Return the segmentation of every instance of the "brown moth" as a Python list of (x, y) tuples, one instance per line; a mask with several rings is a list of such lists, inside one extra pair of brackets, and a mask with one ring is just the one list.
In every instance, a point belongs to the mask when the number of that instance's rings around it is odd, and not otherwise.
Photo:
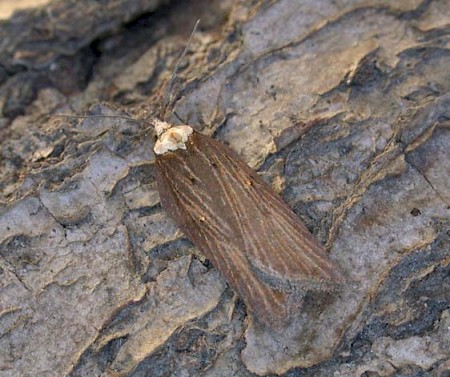
[(191, 241), (212, 263), (237, 293), (259, 322), (271, 326), (280, 321), (285, 322), (289, 317), (289, 296), (310, 290), (329, 291), (343, 279), (339, 269), (331, 262), (323, 248), (289, 207), (232, 149), (218, 141), (196, 132), (189, 126), (174, 126), (162, 121), (154, 120), (158, 140), (154, 147), (156, 159), (157, 185), (163, 208)]
[[(332, 263), (323, 247), (289, 207), (232, 149), (218, 141), (196, 132), (189, 125), (175, 126), (155, 118), (148, 122), (127, 117), (101, 115), (89, 117), (120, 118), (150, 125), (155, 128), (158, 138), (154, 146), (157, 184), (162, 206), (172, 219), (199, 250), (209, 259), (244, 302), (256, 319), (261, 323), (273, 328), (289, 321), (292, 308), (301, 297), (307, 291), (332, 291), (344, 278), (337, 266)], [(159, 118), (164, 119), (169, 97), (169, 93), (179, 65), (185, 55), (199, 24), (199, 19), (195, 25), (185, 49), (177, 62), (166, 88)], [(59, 117), (75, 117), (71, 115), (58, 114)]]

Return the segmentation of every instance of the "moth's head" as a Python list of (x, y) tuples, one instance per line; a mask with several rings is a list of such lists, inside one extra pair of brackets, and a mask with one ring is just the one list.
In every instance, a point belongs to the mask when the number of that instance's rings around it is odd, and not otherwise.
[(192, 134), (193, 130), (192, 128), (186, 125), (178, 126), (173, 126), (165, 122), (156, 119), (154, 122), (155, 130), (158, 138), (154, 146), (154, 153), (157, 155), (162, 155), (169, 151), (175, 151), (179, 149), (186, 149), (186, 142), (188, 141), (188, 137)]

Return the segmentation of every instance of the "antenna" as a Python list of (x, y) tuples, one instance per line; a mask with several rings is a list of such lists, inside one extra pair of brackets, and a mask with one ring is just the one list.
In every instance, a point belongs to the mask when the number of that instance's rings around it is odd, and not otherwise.
[(102, 118), (120, 119), (130, 121), (135, 123), (142, 124), (149, 126), (154, 127), (154, 124), (145, 120), (137, 119), (128, 116), (114, 115), (82, 115), (60, 114), (48, 114), (47, 117), (50, 118), (56, 117), (66, 119), (81, 119)]
[(197, 29), (201, 19), (198, 19), (195, 24), (193, 29), (191, 33), (187, 44), (181, 55), (177, 61), (173, 70), (170, 78), (165, 87), (164, 92), (163, 100), (162, 102), (160, 115), (162, 121), (164, 119), (166, 109), (172, 98), (169, 94), (178, 70), (179, 66), (184, 58), (190, 46)]
[[(181, 55), (177, 61), (174, 68), (172, 72), (169, 80), (166, 84), (164, 90), (164, 94), (160, 114), (160, 119), (163, 120), (165, 113), (167, 107), (171, 99), (169, 93), (171, 89), (179, 67), (187, 52), (190, 46), (197, 29), (201, 19), (198, 19), (195, 24), (193, 29), (190, 35), (188, 42)], [(131, 117), (116, 115), (91, 115), (85, 116), (65, 114), (49, 114), (48, 117), (70, 118), (75, 119), (98, 118), (103, 118), (122, 119), (142, 124), (149, 126), (155, 127), (155, 119), (152, 115), (153, 123), (143, 120), (135, 119)]]

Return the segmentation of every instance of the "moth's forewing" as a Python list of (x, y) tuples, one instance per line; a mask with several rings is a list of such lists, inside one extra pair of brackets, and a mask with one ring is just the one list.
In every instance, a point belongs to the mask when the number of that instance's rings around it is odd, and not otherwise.
[(216, 267), (257, 317), (266, 323), (285, 318), (288, 313), (287, 294), (290, 290), (329, 289), (342, 277), (337, 268), (332, 264), (321, 246), (298, 218), (273, 190), (228, 147), (218, 141), (194, 132), (189, 138), (186, 150), (179, 149), (156, 157), (158, 190), (160, 194), (162, 206), (187, 236)]

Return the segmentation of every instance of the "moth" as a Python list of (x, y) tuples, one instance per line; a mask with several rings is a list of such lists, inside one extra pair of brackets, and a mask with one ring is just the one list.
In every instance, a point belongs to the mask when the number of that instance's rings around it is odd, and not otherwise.
[(189, 125), (174, 126), (159, 120), (153, 120), (158, 138), (154, 146), (156, 161), (156, 179), (162, 207), (190, 240), (211, 262), (237, 293), (259, 322), (271, 326), (279, 321), (286, 322), (290, 315), (289, 296), (310, 290), (330, 291), (344, 278), (337, 267), (332, 263), (321, 245), (284, 201), (229, 147), (214, 139), (196, 132)]
[[(300, 298), (306, 291), (333, 291), (339, 283), (345, 280), (340, 270), (329, 258), (325, 250), (291, 209), (268, 184), (263, 181), (231, 148), (214, 139), (196, 132), (189, 125), (175, 126), (154, 117), (150, 122), (138, 121), (155, 127), (157, 138), (154, 146), (157, 186), (163, 208), (189, 239), (213, 264), (244, 302), (254, 317), (261, 323), (275, 328), (277, 323), (286, 323), (290, 318), (292, 305), (291, 298)], [(163, 98), (167, 98), (180, 62), (184, 57), (199, 23), (197, 20), (185, 49), (176, 64)], [(161, 107), (160, 118), (163, 119), (167, 104)], [(130, 117), (110, 116), (136, 121)], [(110, 117), (102, 115), (97, 117)]]

